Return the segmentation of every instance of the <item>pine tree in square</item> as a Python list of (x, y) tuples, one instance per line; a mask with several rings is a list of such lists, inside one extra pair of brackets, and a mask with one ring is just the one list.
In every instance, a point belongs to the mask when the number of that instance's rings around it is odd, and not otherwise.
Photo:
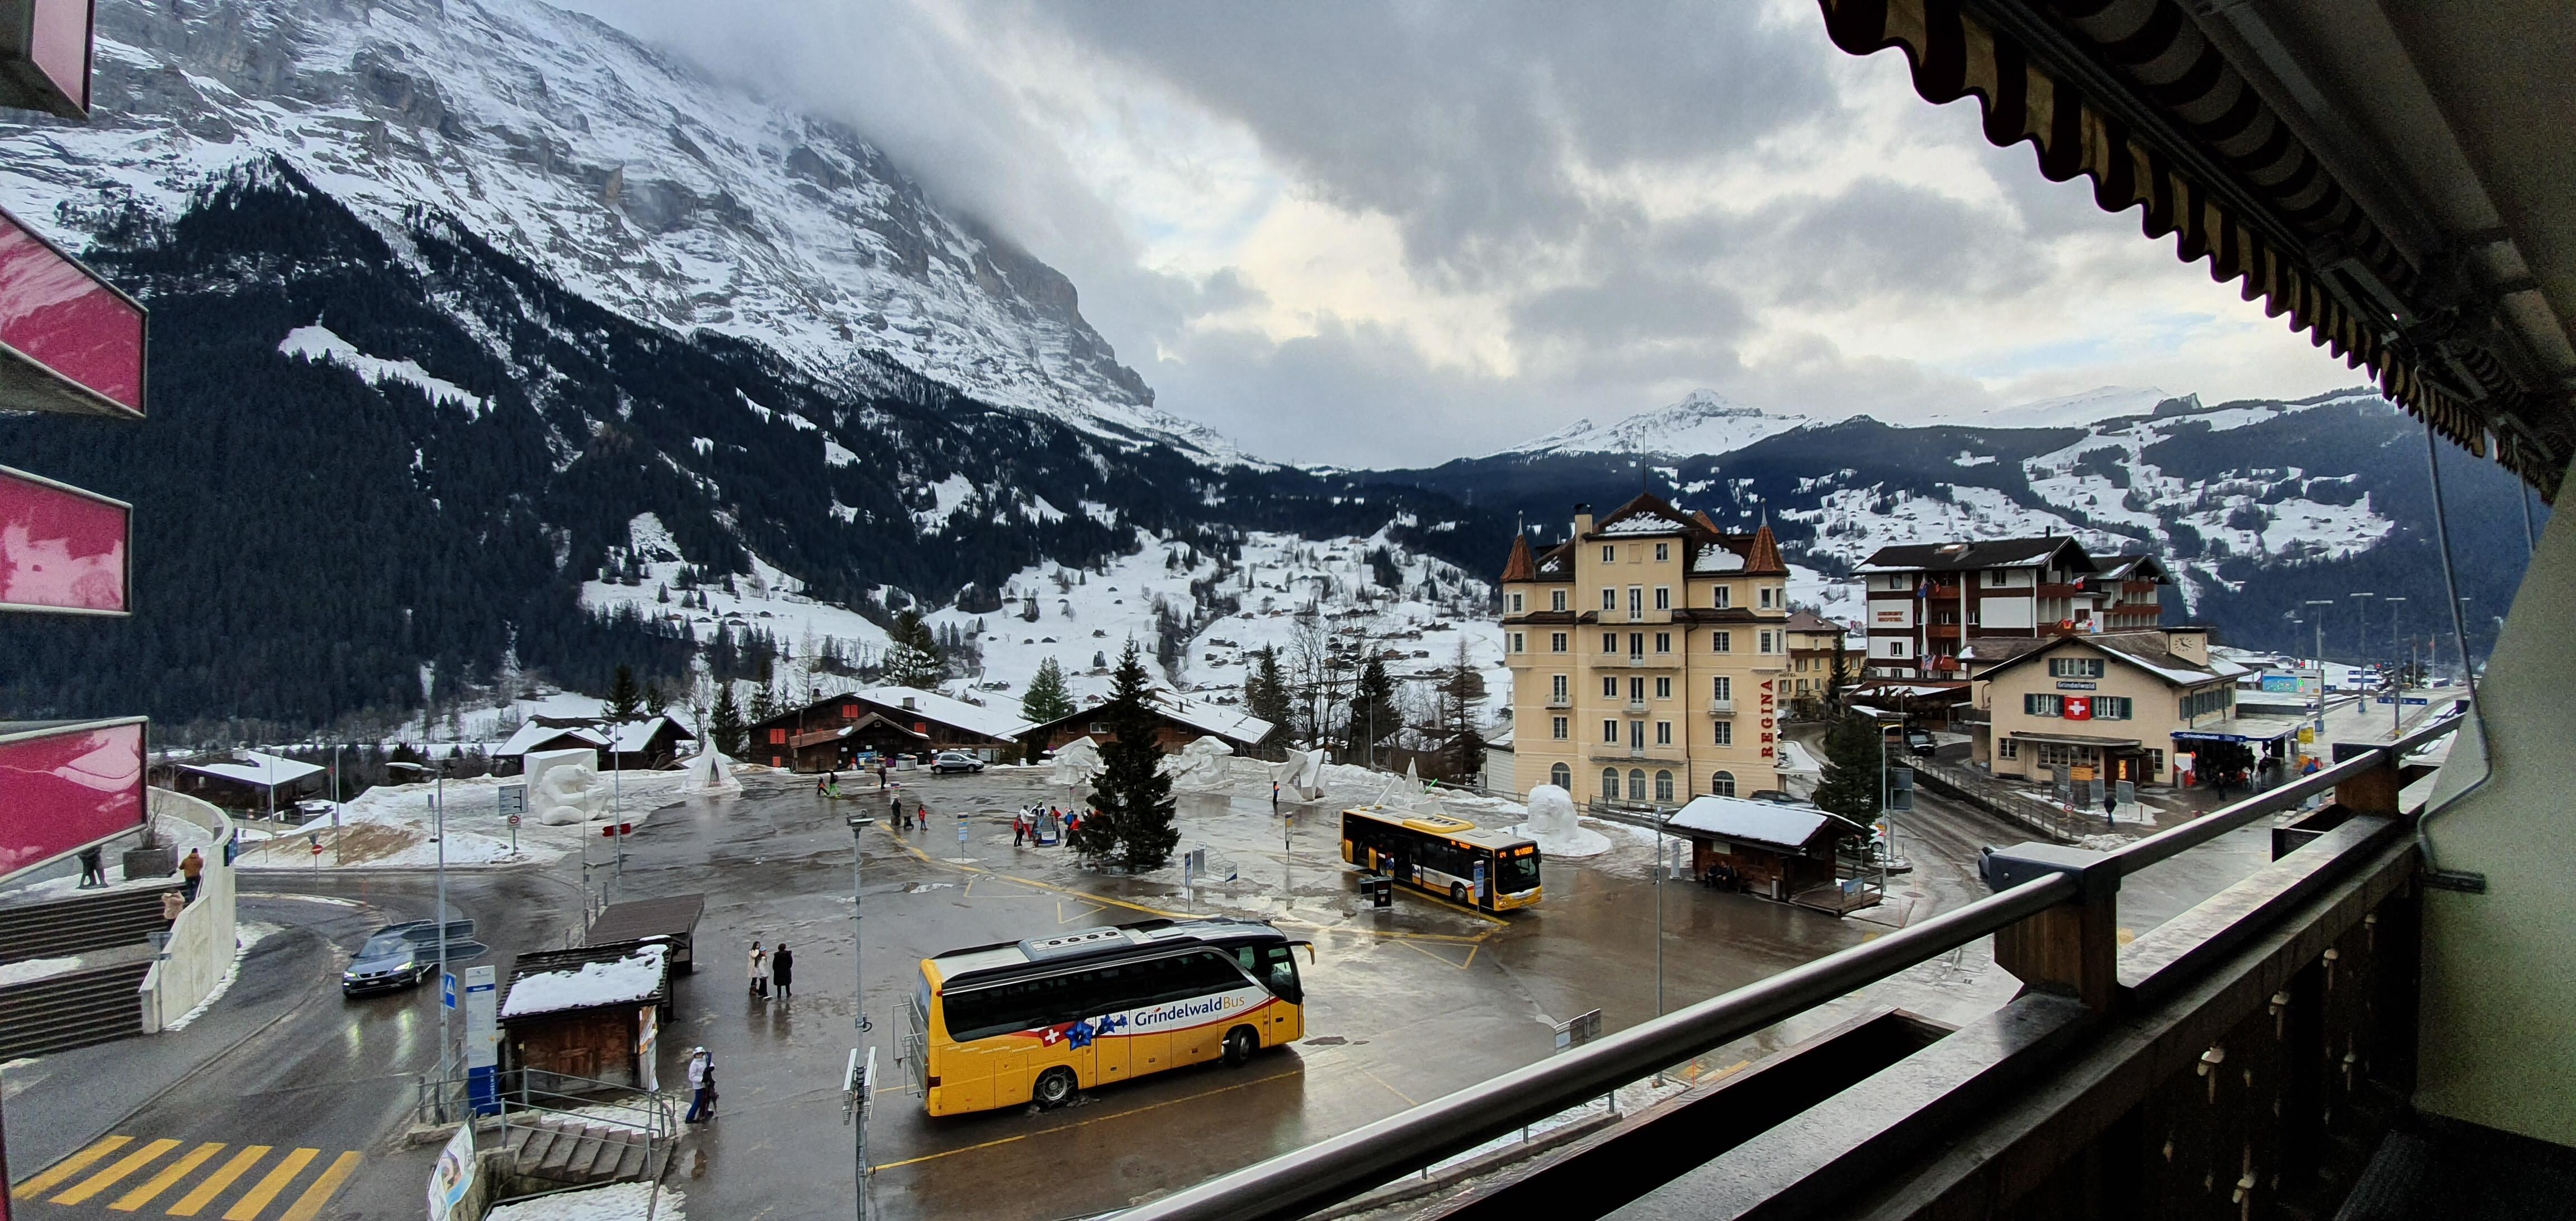
[(1067, 690), (1061, 666), (1053, 656), (1043, 658), (1024, 695), (1021, 707), (1022, 717), (1033, 724), (1046, 724), (1070, 715), (1076, 710)]
[(890, 684), (928, 691), (936, 689), (945, 676), (946, 667), (931, 628), (922, 619), (917, 609), (908, 608), (899, 615), (890, 633), (892, 639), (885, 656), (885, 678)]
[(1870, 717), (1854, 714), (1838, 719), (1827, 732), (1821, 778), (1811, 800), (1820, 808), (1864, 824), (1873, 820), (1879, 811), (1880, 771), (1884, 748), (1878, 723)]
[(745, 742), (746, 726), (741, 707), (735, 696), (733, 683), (729, 680), (716, 683), (718, 689), (709, 724), (709, 733), (718, 752), (729, 758), (741, 758)]
[[(1114, 671), (1110, 700), (1097, 714), (1107, 725), (1113, 740), (1100, 746), (1103, 768), (1089, 799), (1096, 815), (1087, 817), (1074, 845), (1089, 861), (1122, 864), (1133, 874), (1159, 869), (1168, 862), (1179, 839), (1170, 779), (1158, 770), (1163, 757), (1156, 740), (1157, 722), (1149, 707), (1150, 679), (1137, 644), (1131, 637)], [(1091, 834), (1094, 816), (1102, 823), (1097, 838)]]
[(644, 696), (629, 665), (621, 663), (615, 669), (610, 692), (607, 698), (606, 713), (610, 719), (622, 723), (639, 719), (644, 705)]

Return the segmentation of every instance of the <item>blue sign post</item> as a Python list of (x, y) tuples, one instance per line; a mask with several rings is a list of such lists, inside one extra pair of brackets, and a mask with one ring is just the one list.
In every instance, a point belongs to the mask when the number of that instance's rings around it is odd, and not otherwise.
[(465, 1021), (465, 1062), (467, 1066), (469, 1102), (475, 1114), (497, 1114), (500, 1109), (497, 1086), (496, 970), (492, 965), (467, 967), (464, 1003)]
[(457, 979), (453, 973), (441, 973), (440, 1000), (443, 1009), (453, 1010), (458, 1007)]

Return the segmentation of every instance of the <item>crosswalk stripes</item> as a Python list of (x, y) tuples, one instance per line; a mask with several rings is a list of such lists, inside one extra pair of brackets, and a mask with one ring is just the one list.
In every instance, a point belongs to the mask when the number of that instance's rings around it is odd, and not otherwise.
[[(223, 1142), (199, 1142), (191, 1148), (181, 1139), (157, 1138), (138, 1142), (134, 1136), (108, 1135), (14, 1187), (14, 1199), (76, 1209), (100, 1203), (113, 1213), (142, 1213), (181, 1191), (166, 1207), (165, 1216), (196, 1217), (206, 1213), (241, 1183), (248, 1183), (219, 1215), (222, 1221), (315, 1221), (365, 1160), (357, 1151), (340, 1151), (307, 1180), (306, 1173), (322, 1158), (323, 1150), (307, 1147), (290, 1148), (272, 1160), (279, 1146), (245, 1145), (217, 1163), (228, 1146)], [(283, 1211), (271, 1212), (284, 1199)]]

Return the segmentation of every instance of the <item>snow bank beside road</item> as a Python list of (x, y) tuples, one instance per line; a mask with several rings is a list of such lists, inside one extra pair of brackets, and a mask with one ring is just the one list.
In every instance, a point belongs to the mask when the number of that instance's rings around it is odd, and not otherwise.
[[(631, 771), (601, 775), (602, 790), (616, 793), (615, 801), (601, 801), (602, 819), (587, 823), (547, 827), (529, 816), (516, 830), (514, 855), (512, 829), (498, 810), (500, 785), (524, 783), (524, 777), (478, 777), (445, 781), (445, 862), (451, 866), (525, 862), (545, 864), (580, 851), (614, 821), (641, 827), (652, 810), (682, 800), (688, 777), (684, 771)], [(242, 862), (253, 868), (309, 867), (315, 864), (309, 845), (318, 840), (322, 868), (416, 868), (436, 865), (441, 858), (434, 804), (439, 787), (428, 782), (372, 788), (342, 808), (339, 829), (321, 821), (292, 829), (248, 848)]]

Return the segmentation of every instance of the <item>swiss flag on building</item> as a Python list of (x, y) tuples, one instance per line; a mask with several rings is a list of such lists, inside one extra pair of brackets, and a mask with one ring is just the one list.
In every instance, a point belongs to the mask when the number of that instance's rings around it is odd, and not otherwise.
[(2065, 720), (2089, 720), (2091, 715), (2090, 701), (2089, 697), (2079, 697), (2071, 696), (2064, 699), (2062, 712)]

